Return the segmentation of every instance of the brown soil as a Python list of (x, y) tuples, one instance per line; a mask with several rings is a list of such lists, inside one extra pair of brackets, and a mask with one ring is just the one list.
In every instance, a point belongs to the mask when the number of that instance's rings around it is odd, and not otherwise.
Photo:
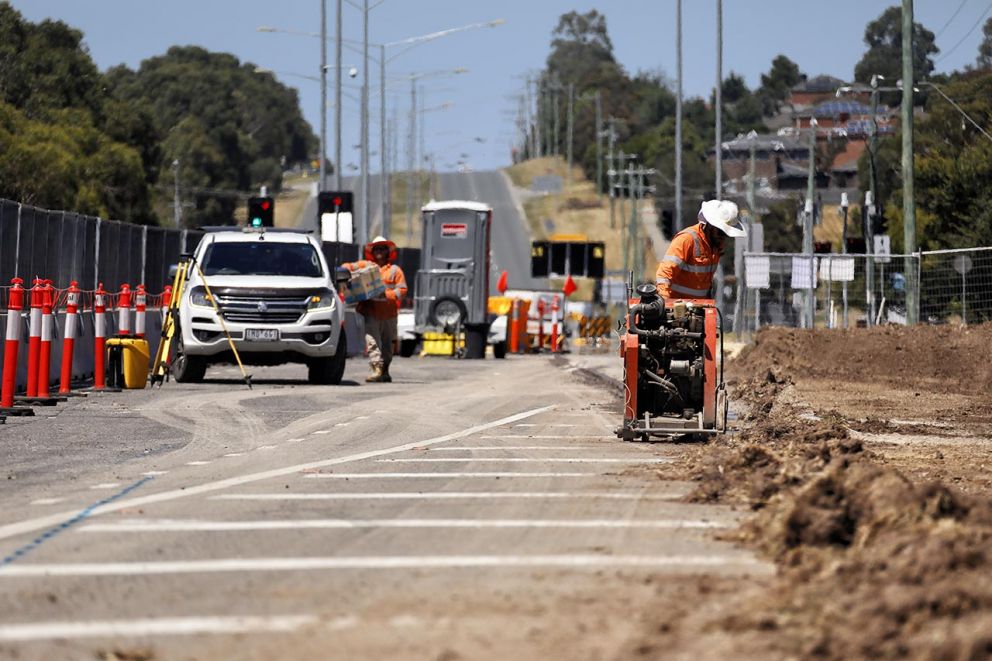
[(779, 563), (779, 576), (771, 587), (747, 589), (700, 625), (710, 636), (722, 634), (735, 639), (741, 656), (862, 657), (971, 659), (992, 657), (992, 507), (990, 409), (986, 393), (992, 382), (992, 369), (986, 357), (992, 326), (970, 328), (884, 328), (843, 332), (766, 330), (728, 368), (736, 401), (742, 405), (742, 431), (687, 450), (685, 461), (665, 475), (696, 480), (690, 500), (729, 503), (755, 512), (733, 537)]

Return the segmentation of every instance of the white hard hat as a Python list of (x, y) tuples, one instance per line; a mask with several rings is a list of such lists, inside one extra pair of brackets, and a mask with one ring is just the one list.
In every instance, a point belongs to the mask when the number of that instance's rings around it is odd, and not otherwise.
[(730, 237), (746, 237), (746, 231), (739, 220), (739, 210), (737, 205), (731, 201), (721, 200), (709, 200), (703, 202), (699, 213), (705, 222), (716, 227)]

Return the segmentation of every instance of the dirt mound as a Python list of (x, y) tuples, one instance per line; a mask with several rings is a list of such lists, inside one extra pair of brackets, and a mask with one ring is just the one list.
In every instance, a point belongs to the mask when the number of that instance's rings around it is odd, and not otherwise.
[(817, 378), (848, 379), (854, 382), (870, 381), (897, 383), (906, 388), (939, 386), (949, 391), (967, 393), (992, 388), (992, 364), (985, 358), (992, 343), (992, 323), (978, 326), (885, 326), (868, 329), (834, 330), (799, 330), (768, 327), (759, 331), (753, 344), (743, 350), (740, 355), (728, 363), (728, 373), (740, 379), (761, 377), (770, 369), (786, 374)]

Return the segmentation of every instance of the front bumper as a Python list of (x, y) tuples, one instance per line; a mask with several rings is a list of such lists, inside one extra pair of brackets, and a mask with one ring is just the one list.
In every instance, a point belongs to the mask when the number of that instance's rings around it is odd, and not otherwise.
[[(269, 354), (271, 359), (278, 354), (293, 354), (305, 358), (320, 358), (333, 356), (336, 352), (342, 324), (341, 314), (337, 307), (305, 312), (296, 322), (285, 324), (239, 323), (225, 320), (225, 324), (240, 355)], [(184, 316), (182, 328), (184, 350), (187, 354), (205, 357), (220, 356), (231, 352), (227, 338), (214, 310), (207, 308), (189, 307)], [(279, 339), (267, 340), (246, 340), (247, 330), (277, 331)]]

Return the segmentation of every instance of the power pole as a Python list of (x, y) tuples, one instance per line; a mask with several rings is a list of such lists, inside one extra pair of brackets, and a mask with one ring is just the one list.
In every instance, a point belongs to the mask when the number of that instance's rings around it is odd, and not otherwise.
[(682, 207), (682, 104), (683, 86), (682, 77), (683, 73), (682, 60), (682, 0), (676, 0), (676, 30), (677, 72), (676, 117), (675, 140), (675, 208), (674, 229), (676, 233), (683, 228)]
[(368, 53), (369, 11), (368, 0), (364, 0), (363, 5), (363, 71), (361, 133), (361, 181), (362, 215), (359, 225), (359, 232), (358, 241), (359, 245), (365, 245), (369, 238), (369, 230), (371, 202), (369, 192), (369, 87), (369, 57)]
[(815, 309), (815, 290), (813, 286), (815, 281), (813, 243), (813, 231), (815, 180), (816, 120), (812, 118), (810, 128), (809, 156), (807, 190), (807, 197), (804, 210), (803, 241), (803, 251), (809, 258), (809, 288), (804, 290), (806, 294), (804, 299), (806, 323), (804, 327), (812, 329), (814, 325)]
[(386, 109), (386, 54), (384, 45), (380, 45), (380, 172), (380, 183), (379, 187), (380, 197), (381, 233), (386, 238), (390, 238), (391, 234), (390, 219), (387, 215), (387, 196), (389, 171), (387, 157), (387, 132)]
[(413, 192), (415, 172), (416, 146), (416, 78), (411, 76), (411, 103), (409, 119), (408, 152), (407, 185), (406, 234), (406, 245), (412, 245), (413, 224)]
[(601, 93), (598, 89), (595, 94), (595, 115), (596, 129), (596, 168), (597, 194), (601, 196), (603, 180), (602, 177), (603, 173), (602, 162), (602, 136), (603, 138)]
[(715, 195), (718, 200), (722, 199), (722, 58), (723, 46), (722, 13), (722, 0), (717, 0), (717, 25), (716, 80), (715, 101)]
[(534, 123), (535, 141), (535, 157), (540, 158), (544, 155), (543, 142), (544, 137), (542, 129), (542, 122), (544, 121), (542, 83), (540, 77), (535, 81), (536, 97), (536, 118)]
[(912, 254), (916, 252), (916, 220), (914, 190), (914, 149), (913, 100), (914, 77), (913, 54), (913, 0), (902, 0), (902, 79), (903, 83), (902, 104), (902, 154), (901, 161), (903, 177), (904, 255), (904, 270), (906, 285), (906, 304), (907, 324), (913, 325), (918, 322), (917, 298), (918, 276), (913, 274), (913, 259)]
[(624, 177), (627, 169), (626, 156), (624, 152), (620, 149), (619, 156), (619, 187), (619, 210), (621, 234), (621, 247), (623, 258), (624, 275), (626, 276), (630, 269), (628, 257), (627, 240), (627, 230), (626, 207), (624, 200)]
[(181, 212), (180, 187), (179, 182), (179, 173), (180, 163), (179, 159), (174, 159), (172, 165), (174, 172), (174, 220), (176, 229), (180, 229), (182, 225)]
[[(325, 165), (327, 148), (327, 32), (326, 9), (326, 0), (321, 0), (321, 57), (320, 72), (321, 100), (319, 166), (318, 192), (325, 190), (326, 181)], [(320, 220), (318, 214), (317, 223), (318, 236), (320, 232)]]
[(567, 185), (566, 189), (570, 189), (572, 178), (573, 148), (573, 117), (574, 95), (574, 85), (570, 82), (568, 86), (566, 140), (567, 138)]
[(608, 121), (609, 128), (608, 131), (608, 156), (609, 188), (610, 220), (610, 229), (616, 229), (615, 212), (615, 180), (614, 176), (615, 170), (614, 155), (614, 151), (616, 135), (614, 118), (611, 116)]
[[(744, 246), (739, 247), (735, 240), (735, 252), (734, 267), (736, 284), (735, 311), (733, 323), (733, 330), (739, 337), (744, 328), (744, 317), (746, 308), (747, 290), (745, 281), (744, 260)], [(748, 135), (749, 143), (749, 158), (748, 185), (746, 197), (750, 217), (752, 221), (756, 218), (755, 182), (756, 178), (756, 135), (753, 131)]]
[(870, 171), (869, 190), (865, 200), (865, 216), (866, 220), (863, 233), (866, 244), (866, 306), (867, 310), (866, 319), (866, 326), (871, 327), (874, 321), (875, 304), (874, 285), (874, 224), (878, 206), (877, 191), (877, 138), (878, 128), (877, 124), (878, 90), (879, 75), (873, 75), (871, 79), (871, 122), (869, 126), (869, 165)]
[(342, 8), (343, 0), (337, 0), (336, 15), (335, 70), (335, 155), (334, 169), (335, 177), (335, 190), (341, 190), (342, 186), (342, 103)]
[(635, 169), (631, 166), (629, 171), (628, 183), (631, 193), (631, 212), (630, 225), (631, 261), (635, 276), (635, 283), (643, 278), (643, 271), (638, 229), (641, 193), (641, 176), (642, 168)]
[(552, 106), (553, 128), (553, 155), (560, 155), (560, 125), (559, 96), (560, 88), (557, 83), (552, 89)]

